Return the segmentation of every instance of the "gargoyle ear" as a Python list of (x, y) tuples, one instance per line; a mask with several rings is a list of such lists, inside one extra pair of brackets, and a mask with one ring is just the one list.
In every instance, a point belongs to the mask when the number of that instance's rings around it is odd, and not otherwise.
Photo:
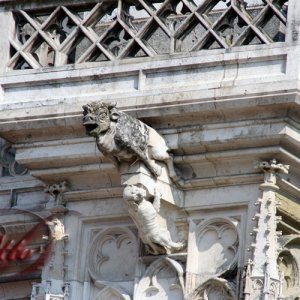
[(110, 118), (111, 120), (116, 122), (120, 116), (120, 114), (116, 108), (112, 108), (110, 111)]
[(110, 110), (116, 107), (116, 102), (114, 103), (108, 103), (107, 106), (109, 110)]

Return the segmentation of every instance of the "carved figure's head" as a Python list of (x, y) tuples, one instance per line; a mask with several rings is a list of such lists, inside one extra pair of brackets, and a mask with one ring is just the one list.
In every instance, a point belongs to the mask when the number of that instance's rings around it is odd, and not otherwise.
[(148, 196), (148, 192), (146, 188), (142, 185), (140, 184), (136, 184), (138, 185), (127, 185), (124, 189), (123, 193), (123, 197), (125, 201), (133, 201), (137, 203), (141, 202), (142, 200), (147, 198)]
[(83, 124), (86, 128), (86, 132), (88, 135), (96, 137), (110, 129), (110, 121), (117, 121), (119, 117), (119, 114), (117, 110), (114, 105), (109, 104), (102, 102), (93, 102), (83, 106)]

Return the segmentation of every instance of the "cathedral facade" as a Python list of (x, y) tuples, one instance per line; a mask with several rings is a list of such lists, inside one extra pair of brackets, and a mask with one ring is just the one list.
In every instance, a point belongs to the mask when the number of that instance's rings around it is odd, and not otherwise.
[(7, 300), (243, 300), (300, 300), (300, 108), (299, 95), (300, 61), (300, 2), (296, 0), (66, 0), (26, 1), (1, 0), (0, 8), (0, 299)]

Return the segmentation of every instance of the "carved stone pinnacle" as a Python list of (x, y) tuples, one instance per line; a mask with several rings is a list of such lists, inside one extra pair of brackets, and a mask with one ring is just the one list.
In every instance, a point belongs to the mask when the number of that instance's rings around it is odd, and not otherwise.
[(288, 173), (290, 165), (284, 165), (280, 163), (279, 164), (275, 158), (268, 162), (266, 161), (260, 162), (256, 162), (255, 164), (255, 168), (263, 171), (265, 175), (264, 178), (264, 183), (260, 186), (263, 188), (268, 187), (272, 187), (278, 189), (276, 185), (276, 175), (279, 173), (289, 174)]

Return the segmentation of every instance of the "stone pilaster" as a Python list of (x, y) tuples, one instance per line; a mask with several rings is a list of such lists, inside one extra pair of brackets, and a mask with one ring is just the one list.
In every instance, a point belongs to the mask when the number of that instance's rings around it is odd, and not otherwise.
[(252, 230), (256, 237), (253, 247), (253, 261), (248, 265), (247, 276), (246, 277), (247, 285), (244, 292), (245, 296), (245, 299), (253, 300), (260, 299), (266, 300), (271, 299), (279, 299), (280, 295), (281, 278), (277, 268), (277, 237), (279, 233), (276, 230), (277, 219), (276, 214), (276, 208), (279, 203), (276, 203), (275, 194), (279, 188), (276, 184), (276, 175), (281, 172), (284, 173), (288, 173), (289, 166), (280, 164), (274, 159), (269, 162), (259, 162), (256, 167), (264, 172), (264, 182), (260, 186), (262, 193), (261, 198), (256, 202), (257, 212), (252, 220), (257, 222), (257, 226)]
[(63, 182), (46, 186), (45, 192), (49, 194), (50, 198), (47, 204), (47, 208), (51, 213), (51, 217), (47, 223), (51, 232), (52, 251), (49, 259), (43, 269), (42, 274), (42, 282), (37, 284), (33, 284), (31, 300), (68, 300), (69, 292), (69, 283), (65, 283), (65, 272), (67, 268), (65, 264), (65, 257), (68, 253), (65, 249), (65, 244), (68, 240), (68, 234), (65, 233), (64, 218), (64, 214), (68, 211), (65, 205), (64, 196), (67, 186), (66, 182)]

